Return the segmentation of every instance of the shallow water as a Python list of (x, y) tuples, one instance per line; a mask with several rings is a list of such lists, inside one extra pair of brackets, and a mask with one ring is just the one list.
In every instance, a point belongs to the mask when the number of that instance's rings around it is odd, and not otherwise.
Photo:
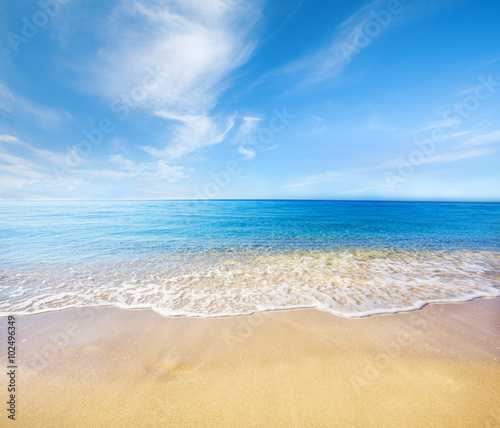
[(500, 204), (415, 203), (294, 201), (123, 201), (119, 202), (1, 202), (0, 239), (0, 312), (26, 314), (79, 306), (110, 305), (131, 308), (152, 308), (163, 315), (188, 315), (207, 316), (234, 315), (264, 310), (304, 307), (316, 307), (345, 316), (358, 316), (417, 308), (428, 302), (468, 300), (475, 297), (500, 295)]

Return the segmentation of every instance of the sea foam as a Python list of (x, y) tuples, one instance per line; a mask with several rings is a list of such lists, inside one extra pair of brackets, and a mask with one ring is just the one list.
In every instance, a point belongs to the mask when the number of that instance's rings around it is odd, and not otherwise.
[(484, 250), (401, 250), (342, 248), (320, 251), (289, 251), (272, 253), (236, 251), (224, 252), (208, 251), (165, 257), (158, 256), (130, 261), (94, 263), (75, 265), (50, 264), (18, 266), (17, 273), (0, 277), (0, 313), (22, 315), (78, 307), (111, 305), (123, 308), (150, 308), (165, 316), (187, 315), (209, 317), (247, 314), (261, 311), (299, 308), (316, 308), (347, 317), (354, 317), (416, 309), (430, 302), (464, 301), (479, 297), (500, 296), (500, 252)]

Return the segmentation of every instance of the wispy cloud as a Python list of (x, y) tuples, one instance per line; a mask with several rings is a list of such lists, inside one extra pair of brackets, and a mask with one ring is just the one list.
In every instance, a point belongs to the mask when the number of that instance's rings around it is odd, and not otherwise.
[(480, 68), (488, 66), (499, 61), (500, 61), (500, 57), (496, 57), (484, 62), (480, 64), (477, 68)]
[(458, 161), (465, 159), (483, 156), (489, 155), (494, 153), (498, 150), (494, 149), (474, 149), (476, 150), (471, 150), (455, 152), (446, 153), (428, 157), (421, 164), (442, 163), (448, 163)]
[(199, 149), (209, 147), (222, 142), (227, 134), (234, 125), (234, 117), (227, 118), (225, 126), (220, 124), (213, 118), (203, 115), (178, 115), (163, 111), (154, 113), (158, 116), (167, 119), (175, 123), (174, 128), (174, 137), (172, 142), (164, 149), (158, 149), (148, 146), (142, 147), (145, 151), (155, 156), (171, 159), (175, 159), (191, 153)]
[[(251, 32), (260, 18), (261, 1), (245, 2), (238, 0), (219, 0), (207, 2), (200, 0), (134, 0), (123, 0), (115, 11), (102, 38), (107, 42), (100, 52), (100, 61), (92, 67), (99, 92), (112, 100), (130, 97), (136, 87), (142, 85), (133, 102), (149, 112), (166, 120), (174, 126), (174, 139), (161, 148), (146, 147), (148, 152), (155, 155), (176, 158), (221, 142), (226, 134), (231, 120), (221, 120), (213, 117), (211, 111), (216, 106), (218, 98), (231, 82), (230, 76), (232, 72), (247, 61), (255, 48), (256, 41)], [(157, 70), (154, 76), (148, 76), (149, 70)]]
[(2, 135), (0, 135), (0, 142), (14, 143), (19, 141), (16, 137), (6, 134)]
[(394, 167), (398, 165), (398, 161), (392, 161), (386, 163), (370, 166), (359, 168), (349, 168), (336, 170), (332, 170), (322, 173), (308, 176), (302, 178), (296, 183), (285, 186), (285, 188), (292, 189), (297, 189), (319, 183), (324, 182), (330, 182), (336, 179), (345, 177), (354, 174), (367, 172)]
[(59, 164), (65, 164), (65, 159), (64, 155), (49, 150), (41, 149), (37, 147), (20, 140), (16, 137), (11, 135), (5, 135), (0, 135), (0, 143), (2, 142), (7, 143), (12, 146), (16, 146), (23, 149), (27, 151), (41, 160)]
[(295, 190), (312, 185), (319, 183), (326, 182), (330, 182), (335, 179), (349, 174), (349, 172), (331, 170), (333, 171), (328, 171), (323, 173), (307, 176), (302, 178), (296, 183), (290, 184), (283, 187), (286, 189)]
[(40, 149), (20, 140), (16, 137), (9, 135), (1, 135), (0, 140), (3, 144), (0, 147), (0, 198), (33, 198), (37, 199), (52, 196), (51, 192), (56, 189), (72, 190), (89, 183), (75, 174), (68, 174), (62, 179), (57, 178), (53, 169), (54, 164), (64, 162), (64, 157), (57, 153), (47, 150)]
[(337, 31), (332, 41), (327, 47), (320, 49), (289, 64), (278, 71), (278, 74), (284, 74), (301, 75), (301, 86), (316, 84), (332, 79), (336, 77), (345, 70), (352, 60), (372, 43), (373, 39), (383, 33), (392, 22), (396, 20), (397, 16), (391, 16), (386, 26), (380, 26), (380, 30), (376, 35), (368, 36), (363, 31), (368, 22), (374, 19), (374, 13), (378, 12), (382, 9), (386, 9), (387, 3), (381, 0), (376, 0), (361, 8), (338, 26)]
[[(189, 177), (191, 170), (182, 166), (169, 164), (163, 160), (152, 162), (134, 162), (119, 155), (111, 156), (109, 167), (93, 168), (86, 168), (82, 166), (78, 168), (66, 168), (66, 155), (49, 150), (42, 149), (21, 140), (14, 136), (6, 134), (0, 136), (0, 198), (36, 198), (41, 195), (48, 197), (61, 194), (65, 195), (68, 190), (86, 187), (96, 182), (110, 181), (130, 183), (164, 182), (170, 184)], [(67, 172), (61, 176), (56, 173), (58, 167)]]
[[(319, 183), (330, 182), (339, 179), (357, 174), (385, 169), (396, 168), (400, 165), (400, 160), (394, 160), (389, 162), (372, 166), (361, 168), (352, 168), (336, 170), (332, 170), (322, 173), (308, 176), (301, 178), (298, 182), (284, 186), (285, 189), (296, 190)], [(471, 158), (485, 156), (495, 153), (497, 149), (490, 148), (488, 149), (478, 149), (445, 153), (427, 157), (420, 161), (420, 165), (426, 164), (443, 163), (449, 163)], [(372, 187), (360, 189), (359, 192), (385, 186), (381, 184)], [(358, 193), (358, 190), (350, 192), (353, 193)]]
[(258, 153), (266, 152), (274, 149), (278, 147), (278, 145), (268, 141), (264, 142), (262, 136), (262, 118), (254, 115), (247, 115), (239, 118), (239, 125), (236, 134), (231, 139), (231, 143), (239, 145), (237, 152), (243, 155), (243, 160), (249, 160), (255, 158)]
[(119, 165), (121, 169), (127, 172), (127, 178), (139, 178), (148, 181), (165, 181), (169, 183), (172, 183), (181, 179), (189, 177), (189, 172), (190, 170), (182, 166), (167, 164), (163, 159), (156, 162), (147, 162), (137, 163), (131, 160), (127, 159), (120, 155), (115, 155), (110, 158), (111, 162)]
[(37, 125), (46, 128), (53, 128), (59, 126), (63, 118), (69, 118), (68, 114), (64, 112), (58, 112), (53, 109), (33, 103), (14, 93), (4, 84), (0, 81), (0, 114), (11, 116), (31, 117)]
[[(418, 2), (409, 0), (398, 2), (383, 0), (375, 0), (363, 6), (337, 26), (330, 43), (326, 46), (315, 50), (291, 62), (276, 70), (266, 73), (254, 82), (255, 86), (272, 77), (293, 76), (296, 90), (333, 80), (341, 74), (357, 56), (370, 47), (375, 40), (394, 27), (406, 24), (434, 12), (446, 3), (451, 3), (451, 0), (441, 0), (435, 1), (425, 0)], [(290, 93), (290, 87), (286, 91)]]
[(378, 183), (367, 186), (365, 186), (361, 188), (348, 190), (342, 192), (343, 195), (353, 195), (363, 193), (373, 190), (383, 189), (387, 186), (386, 185), (383, 181), (378, 182)]
[(383, 120), (378, 116), (376, 115), (372, 115), (374, 116), (369, 117), (365, 125), (365, 129), (371, 131), (396, 131), (399, 129), (398, 128), (391, 124)]
[(462, 123), (457, 119), (449, 119), (445, 120), (428, 122), (423, 128), (420, 128), (410, 132), (417, 133), (436, 129), (444, 129), (458, 126)]
[(500, 130), (496, 130), (488, 133), (476, 136), (470, 139), (463, 144), (465, 146), (471, 146), (488, 145), (493, 144), (500, 143)]
[(248, 147), (252, 141), (255, 137), (258, 130), (259, 124), (262, 120), (262, 118), (254, 116), (244, 116), (236, 134), (232, 139), (232, 142), (239, 144), (237, 151), (243, 156), (243, 160), (249, 160), (255, 158), (257, 154), (254, 147)]
[(246, 147), (241, 146), (238, 148), (238, 152), (244, 156), (243, 158), (244, 160), (248, 160), (253, 158), (256, 156), (256, 152), (245, 148)]
[(327, 120), (322, 117), (312, 114), (306, 114), (302, 116), (304, 117), (306, 123), (305, 125), (308, 129), (304, 131), (304, 135), (313, 136), (323, 135), (328, 132), (329, 128)]
[(484, 88), (484, 85), (474, 85), (467, 87), (459, 91), (457, 95), (462, 97), (469, 94), (474, 93), (483, 88)]
[(247, 116), (242, 117), (242, 122), (239, 127), (237, 133), (233, 139), (233, 142), (240, 143), (245, 141), (253, 136), (256, 132), (259, 124), (262, 120), (262, 118), (255, 116)]

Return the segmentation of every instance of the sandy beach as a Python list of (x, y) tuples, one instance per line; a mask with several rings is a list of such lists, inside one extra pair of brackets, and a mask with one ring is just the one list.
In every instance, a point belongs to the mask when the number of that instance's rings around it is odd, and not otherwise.
[[(17, 425), (24, 427), (225, 426), (271, 427), (340, 426), (379, 426), (494, 427), (500, 425), (500, 298), (486, 298), (464, 303), (432, 304), (416, 311), (349, 319), (312, 309), (266, 312), (247, 316), (216, 318), (163, 317), (150, 310), (124, 310), (110, 307), (75, 309), (16, 318), (18, 351)], [(6, 319), (2, 319), (1, 341), (6, 342)], [(6, 402), (7, 392), (2, 390), (2, 398)]]

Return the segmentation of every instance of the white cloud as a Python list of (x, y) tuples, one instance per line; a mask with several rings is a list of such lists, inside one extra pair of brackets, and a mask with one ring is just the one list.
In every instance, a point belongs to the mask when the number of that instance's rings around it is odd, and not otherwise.
[(71, 190), (86, 184), (89, 184), (79, 177), (74, 174), (68, 174), (61, 178), (57, 178), (55, 173), (51, 167), (51, 163), (46, 162), (47, 158), (58, 157), (56, 153), (45, 151), (41, 151), (27, 144), (17, 140), (15, 144), (18, 154), (14, 154), (7, 152), (3, 147), (0, 156), (0, 197), (9, 199), (30, 198), (34, 199), (50, 197), (51, 193), (54, 189), (62, 189)]
[(232, 138), (232, 142), (239, 145), (237, 152), (243, 155), (243, 159), (246, 160), (253, 159), (259, 153), (270, 151), (278, 147), (276, 144), (263, 143), (262, 138), (259, 138), (259, 125), (262, 121), (262, 117), (250, 116), (242, 116), (242, 121), (235, 136)]
[(329, 182), (337, 178), (344, 176), (349, 173), (340, 171), (336, 171), (332, 170), (333, 171), (326, 171), (328, 172), (308, 176), (300, 179), (299, 182), (291, 184), (284, 186), (288, 189), (294, 190), (315, 184), (325, 182)]
[(137, 163), (128, 159), (126, 159), (120, 155), (115, 155), (110, 158), (110, 162), (120, 165), (121, 169), (127, 172), (127, 178), (137, 178), (148, 181), (157, 181), (166, 180), (169, 184), (184, 178), (188, 178), (190, 170), (182, 166), (167, 164), (163, 159), (156, 162), (147, 162)]
[(251, 33), (260, 16), (261, 1), (225, 0), (208, 1), (200, 0), (123, 0), (115, 11), (103, 36), (106, 43), (99, 53), (100, 62), (94, 65), (92, 70), (97, 80), (96, 89), (111, 100), (126, 99), (160, 117), (175, 122), (175, 138), (166, 148), (156, 149), (147, 148), (149, 153), (174, 158), (189, 154), (200, 148), (220, 143), (228, 130), (227, 122), (214, 119), (211, 113), (220, 95), (227, 87), (231, 73), (248, 60), (256, 45)]
[(0, 142), (14, 143), (19, 141), (16, 137), (6, 134), (2, 135), (0, 135)]
[[(311, 54), (289, 64), (279, 71), (279, 73), (292, 74), (303, 73), (302, 84), (308, 85), (320, 83), (326, 80), (335, 78), (346, 68), (356, 55), (360, 53), (369, 46), (374, 39), (386, 29), (382, 26), (380, 32), (372, 37), (367, 36), (363, 32), (364, 28), (368, 22), (374, 19), (372, 13), (385, 7), (385, 3), (380, 0), (376, 0), (363, 7), (353, 14), (339, 26), (336, 34), (330, 45)], [(396, 16), (391, 16), (391, 21), (395, 20)]]
[(467, 95), (471, 93), (474, 93), (482, 88), (484, 88), (484, 85), (472, 85), (474, 86), (470, 86), (458, 92), (458, 96), (463, 96)]
[(382, 120), (379, 116), (375, 115), (369, 117), (364, 128), (371, 131), (396, 131), (399, 129), (392, 125), (392, 124)]
[[(283, 75), (299, 75), (299, 90), (305, 86), (318, 84), (334, 79), (341, 74), (354, 59), (358, 55), (371, 46), (373, 42), (391, 28), (408, 23), (434, 12), (444, 2), (449, 0), (432, 1), (428, 0), (420, 1), (389, 2), (385, 0), (374, 0), (359, 9), (338, 26), (331, 42), (326, 46), (303, 56), (279, 69), (266, 74), (256, 81), (255, 86), (269, 77), (283, 77)], [(290, 92), (289, 86), (286, 92)]]
[(33, 118), (36, 124), (43, 127), (49, 128), (58, 127), (63, 117), (68, 117), (67, 113), (59, 113), (52, 109), (33, 103), (14, 93), (10, 90), (5, 85), (0, 82), (0, 112), (9, 116), (29, 116)]
[(484, 156), (492, 154), (496, 152), (496, 149), (476, 149), (472, 150), (457, 152), (446, 153), (429, 157), (425, 159), (422, 163), (424, 164), (435, 163), (448, 163), (470, 158)]
[[(188, 177), (191, 170), (181, 166), (169, 164), (163, 160), (152, 162), (137, 163), (118, 155), (111, 157), (110, 161), (119, 167), (118, 169), (100, 168), (84, 168), (82, 164), (77, 168), (66, 168), (66, 155), (49, 150), (40, 149), (11, 135), (0, 135), (0, 198), (10, 198), (14, 199), (23, 198), (56, 197), (65, 196), (67, 191), (87, 187), (96, 180), (118, 181), (131, 180), (139, 183), (144, 182), (161, 182), (172, 183)], [(63, 174), (57, 174), (56, 167), (64, 170)]]
[(486, 134), (476, 136), (470, 139), (466, 142), (463, 144), (466, 146), (470, 146), (487, 145), (491, 144), (500, 143), (500, 130), (496, 130)]
[(347, 195), (351, 195), (368, 192), (368, 191), (373, 190), (383, 189), (387, 187), (386, 183), (382, 182), (372, 185), (366, 186), (361, 188), (343, 191), (342, 194)]
[(64, 155), (48, 150), (40, 149), (34, 146), (24, 142), (20, 140), (16, 137), (11, 135), (0, 135), (0, 142), (8, 143), (13, 146), (21, 148), (30, 152), (40, 159), (54, 163), (63, 164), (65, 163), (65, 159)]
[(345, 177), (353, 174), (373, 171), (383, 169), (392, 168), (398, 166), (398, 161), (392, 161), (383, 164), (379, 164), (374, 166), (370, 166), (361, 168), (351, 168), (340, 170), (333, 170), (318, 174), (308, 176), (300, 179), (299, 182), (285, 186), (284, 188), (295, 189), (323, 182), (329, 182), (339, 178)]
[(306, 121), (306, 128), (310, 128), (303, 133), (308, 136), (315, 135), (323, 135), (328, 132), (329, 128), (327, 122), (327, 120), (322, 117), (312, 114), (304, 114), (303, 116)]
[(6, 112), (8, 113), (12, 113), (12, 109), (15, 102), (15, 98), (13, 94), (11, 92), (5, 85), (0, 82), (0, 111)]
[(259, 122), (261, 122), (262, 118), (254, 116), (243, 116), (243, 122), (240, 126), (236, 135), (233, 139), (233, 142), (240, 143), (246, 140), (250, 137), (254, 135), (258, 128)]
[(34, 169), (35, 165), (21, 157), (5, 152), (1, 151), (3, 152), (0, 152), (0, 161), (8, 164), (13, 165), (21, 169), (29, 170)]
[(488, 66), (499, 61), (500, 61), (500, 57), (497, 57), (490, 60), (484, 62), (479, 65), (478, 68), (480, 68)]
[(422, 132), (430, 130), (439, 129), (444, 129), (452, 127), (455, 127), (460, 125), (460, 120), (454, 119), (449, 119), (445, 120), (428, 122), (428, 124), (422, 128), (413, 131), (411, 131), (415, 133)]
[[(333, 170), (318, 174), (307, 176), (302, 178), (296, 183), (287, 185), (283, 188), (295, 190), (319, 183), (328, 182), (338, 179), (356, 174), (374, 171), (384, 169), (398, 168), (400, 164), (400, 160), (394, 160), (386, 163), (368, 167), (360, 168), (354, 168), (339, 170)], [(449, 163), (470, 158), (485, 156), (495, 153), (497, 149), (475, 149), (465, 151), (445, 153), (427, 157), (423, 159), (419, 165), (438, 163)], [(362, 188), (359, 192), (372, 189), (378, 186)], [(345, 192), (348, 193), (357, 193), (358, 190)]]
[(243, 155), (245, 160), (251, 159), (255, 157), (256, 155), (255, 151), (250, 150), (245, 148), (242, 146), (241, 146), (238, 148), (238, 152)]
[(223, 141), (225, 137), (234, 125), (234, 117), (228, 118), (225, 127), (215, 122), (215, 120), (206, 116), (200, 115), (176, 115), (169, 112), (155, 112), (156, 115), (177, 123), (174, 127), (174, 138), (172, 142), (166, 149), (160, 150), (147, 146), (142, 148), (147, 152), (153, 155), (161, 157), (166, 157), (170, 159), (174, 159), (178, 158), (202, 148), (212, 146)]

